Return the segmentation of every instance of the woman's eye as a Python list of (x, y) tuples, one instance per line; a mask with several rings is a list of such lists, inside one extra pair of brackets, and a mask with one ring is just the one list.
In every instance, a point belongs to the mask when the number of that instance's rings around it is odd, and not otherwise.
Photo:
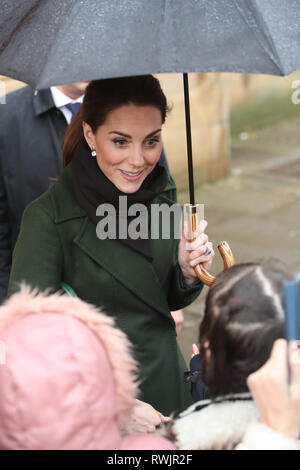
[(152, 138), (147, 140), (147, 145), (150, 146), (154, 146), (159, 142), (159, 138)]
[(118, 146), (122, 146), (126, 144), (126, 140), (125, 139), (121, 139), (117, 138), (112, 141)]

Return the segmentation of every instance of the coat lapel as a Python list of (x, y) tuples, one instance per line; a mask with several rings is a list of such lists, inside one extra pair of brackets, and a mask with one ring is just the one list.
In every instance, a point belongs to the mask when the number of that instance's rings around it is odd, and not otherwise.
[(169, 317), (169, 309), (165, 294), (151, 262), (138, 253), (116, 240), (101, 240), (96, 237), (96, 226), (86, 217), (79, 234), (75, 237), (74, 242), (89, 256), (138, 297), (150, 306), (164, 315)]

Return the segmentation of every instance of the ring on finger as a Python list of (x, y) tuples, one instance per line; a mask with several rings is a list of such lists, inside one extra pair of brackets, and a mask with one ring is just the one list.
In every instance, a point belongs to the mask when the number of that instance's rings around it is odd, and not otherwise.
[(206, 244), (206, 250), (204, 254), (205, 256), (209, 256), (207, 255), (211, 254), (211, 250)]

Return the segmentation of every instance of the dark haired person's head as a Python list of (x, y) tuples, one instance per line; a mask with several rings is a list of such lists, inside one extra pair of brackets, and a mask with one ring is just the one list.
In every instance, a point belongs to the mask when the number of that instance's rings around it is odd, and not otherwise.
[(260, 368), (269, 358), (273, 343), (276, 339), (284, 337), (285, 332), (284, 313), (282, 297), (283, 283), (291, 277), (275, 263), (269, 261), (258, 264), (248, 263), (236, 265), (220, 274), (208, 292), (206, 300), (204, 317), (200, 325), (199, 341), (201, 362), (203, 370), (203, 377), (212, 397), (235, 393), (240, 393), (248, 391), (246, 380), (249, 374)]
[(64, 167), (70, 162), (78, 145), (85, 140), (90, 149), (96, 151), (98, 165), (107, 177), (121, 190), (125, 192), (135, 192), (145, 178), (152, 170), (159, 159), (162, 147), (161, 140), (161, 127), (165, 120), (168, 109), (167, 101), (158, 80), (151, 75), (107, 79), (91, 81), (86, 89), (84, 100), (79, 112), (72, 122), (67, 131), (63, 147), (63, 155)]

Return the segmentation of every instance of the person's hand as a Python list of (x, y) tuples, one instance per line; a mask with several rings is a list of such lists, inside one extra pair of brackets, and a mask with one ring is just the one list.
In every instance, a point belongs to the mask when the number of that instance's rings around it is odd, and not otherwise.
[(197, 278), (193, 268), (197, 265), (201, 263), (205, 269), (209, 270), (214, 256), (213, 244), (208, 241), (208, 237), (204, 232), (207, 226), (207, 221), (201, 220), (197, 228), (195, 234), (195, 239), (193, 242), (189, 242), (186, 237), (187, 235), (187, 226), (185, 222), (179, 246), (178, 253), (178, 261), (186, 284), (193, 284)]
[(173, 319), (175, 323), (176, 331), (177, 335), (179, 334), (182, 328), (183, 322), (184, 322), (184, 318), (182, 309), (179, 310), (170, 312)]
[[(287, 437), (298, 439), (300, 432), (300, 351), (298, 350), (297, 343), (291, 342), (288, 346), (286, 340), (280, 339), (274, 343), (270, 358), (259, 370), (249, 376), (247, 380), (247, 384), (255, 401), (258, 410), (260, 414), (260, 421), (274, 430), (281, 433)], [(288, 376), (287, 353), (289, 357), (290, 369), (290, 384), (288, 384)]]
[(170, 418), (164, 416), (153, 408), (151, 405), (139, 400), (136, 400), (136, 404), (132, 411), (131, 417), (128, 422), (124, 425), (122, 430), (122, 434), (148, 433), (154, 432), (157, 426), (161, 424), (170, 420)]
[(191, 359), (196, 355), (198, 355), (200, 351), (199, 352), (199, 347), (195, 344), (193, 344), (192, 347), (192, 352)]

